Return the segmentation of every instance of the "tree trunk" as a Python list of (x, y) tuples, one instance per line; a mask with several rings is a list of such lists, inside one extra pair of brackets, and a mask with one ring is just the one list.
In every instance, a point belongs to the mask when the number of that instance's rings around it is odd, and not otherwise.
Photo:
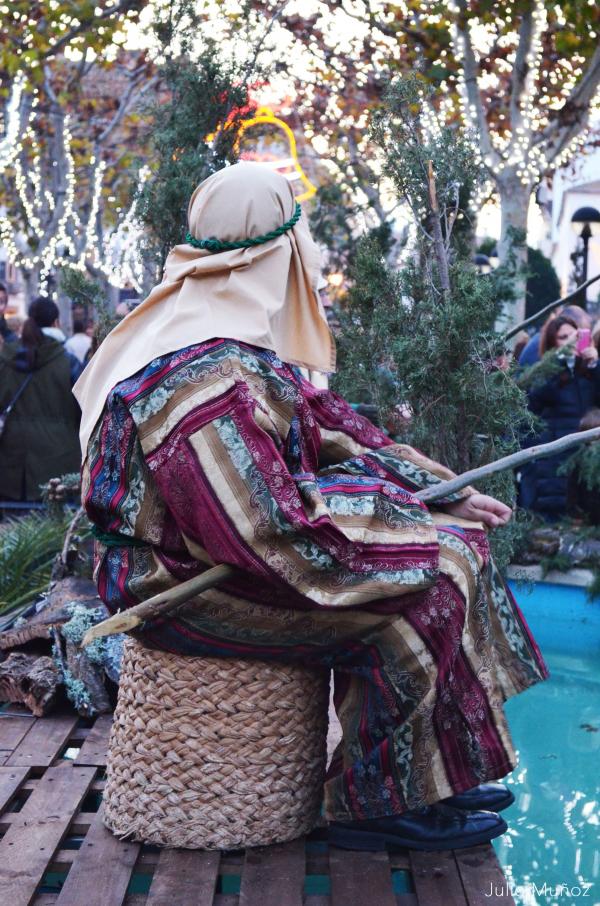
[(12, 652), (0, 667), (0, 697), (3, 701), (25, 704), (36, 716), (40, 717), (49, 712), (56, 702), (61, 681), (61, 677), (56, 665), (51, 657), (28, 654), (21, 652)]
[(56, 289), (56, 303), (59, 309), (59, 316), (60, 326), (66, 335), (69, 336), (72, 332), (72, 304), (70, 299), (62, 292), (60, 284), (60, 271), (59, 269), (58, 278), (58, 285)]
[(507, 301), (504, 307), (499, 326), (507, 328), (525, 318), (527, 258), (527, 234), (528, 214), (531, 192), (531, 188), (523, 185), (519, 179), (511, 176), (508, 180), (498, 182), (501, 210), (501, 235), (498, 249), (500, 264), (508, 266), (514, 275), (514, 286), (515, 298)]
[(39, 294), (39, 274), (38, 270), (25, 270), (24, 267), (21, 272), (23, 279), (23, 284), (26, 306), (26, 312), (33, 299)]

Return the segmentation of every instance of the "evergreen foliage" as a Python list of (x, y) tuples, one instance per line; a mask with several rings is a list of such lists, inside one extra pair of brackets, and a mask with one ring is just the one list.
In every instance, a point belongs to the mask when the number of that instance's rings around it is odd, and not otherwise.
[[(484, 277), (473, 267), (470, 203), (480, 177), (469, 135), (436, 123), (426, 90), (416, 78), (392, 82), (372, 133), (381, 150), (385, 171), (394, 183), (399, 199), (410, 207), (415, 219), (414, 241), (398, 271), (385, 264), (384, 250), (376, 238), (368, 237), (358, 248), (346, 309), (341, 313), (340, 370), (335, 386), (351, 399), (376, 404), (382, 420), (397, 436), (460, 473), (518, 450), (520, 434), (532, 424), (525, 395), (506, 366), (503, 337), (494, 329), (509, 279), (505, 268)], [(482, 484), (479, 489), (514, 504), (514, 480), (511, 473), (503, 473)], [(523, 531), (520, 522), (498, 533), (504, 536), (502, 559), (506, 563), (512, 542), (505, 540)], [(398, 418), (399, 406), (408, 408), (410, 419)]]
[(567, 362), (569, 353), (563, 348), (558, 348), (549, 350), (536, 362), (532, 365), (523, 368), (517, 378), (520, 388), (526, 391), (530, 391), (541, 387), (547, 383), (551, 378), (563, 371)]
[(155, 20), (154, 31), (163, 49), (164, 61), (159, 71), (161, 89), (148, 112), (151, 125), (152, 173), (137, 194), (136, 214), (146, 228), (142, 252), (148, 271), (148, 282), (151, 286), (159, 280), (168, 253), (172, 247), (184, 241), (187, 225), (187, 207), (193, 191), (206, 177), (238, 159), (236, 147), (241, 123), (255, 111), (249, 99), (249, 83), (257, 78), (256, 54), (247, 61), (228, 60), (214, 40), (203, 37), (198, 50), (198, 38), (201, 33), (201, 16), (192, 0), (163, 3), (163, 15)]
[(357, 240), (352, 225), (358, 211), (348, 191), (334, 181), (320, 186), (311, 207), (309, 215), (311, 233), (315, 241), (327, 249), (328, 269), (346, 271), (349, 262), (356, 253)]
[(81, 270), (71, 267), (62, 267), (60, 274), (60, 288), (62, 293), (74, 303), (83, 306), (86, 311), (91, 310), (95, 313), (95, 342), (98, 346), (120, 320), (109, 305), (105, 289), (101, 284), (90, 278)]
[(559, 468), (558, 475), (569, 475), (574, 474), (583, 487), (590, 492), (600, 492), (600, 446), (597, 442), (580, 446)]
[(143, 186), (138, 195), (137, 214), (147, 228), (143, 253), (147, 262), (153, 265), (152, 283), (158, 279), (169, 250), (185, 240), (188, 202), (195, 187), (209, 175), (236, 160), (235, 144), (243, 114), (242, 109), (248, 105), (247, 85), (239, 82), (240, 74), (234, 67), (224, 64), (215, 45), (209, 42), (196, 61), (184, 58), (166, 62), (161, 73), (170, 100), (157, 103), (153, 110), (152, 142), (157, 164), (152, 176)]
[(59, 515), (51, 516), (47, 514), (34, 512), (22, 517), (9, 520), (0, 527), (0, 614), (21, 609), (47, 589), (56, 555), (61, 552), (64, 542), (66, 530), (72, 515), (62, 511)]
[(559, 298), (561, 294), (560, 282), (551, 261), (541, 251), (528, 246), (526, 294), (526, 305), (525, 314), (527, 318), (532, 316), (555, 300)]

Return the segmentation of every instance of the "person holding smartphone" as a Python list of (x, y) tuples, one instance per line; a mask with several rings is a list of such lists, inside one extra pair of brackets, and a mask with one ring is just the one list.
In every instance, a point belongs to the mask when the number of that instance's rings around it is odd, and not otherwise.
[[(544, 383), (531, 389), (528, 394), (530, 410), (544, 421), (544, 428), (539, 434), (528, 439), (527, 447), (552, 441), (578, 430), (579, 422), (586, 411), (600, 404), (600, 370), (598, 366), (598, 352), (591, 340), (591, 330), (577, 327), (575, 320), (565, 315), (560, 315), (545, 325), (540, 344), (541, 356), (554, 350), (563, 368)], [(570, 453), (530, 462), (522, 471), (520, 485), (520, 504), (525, 508), (537, 511), (549, 519), (556, 519), (565, 514), (567, 502), (567, 478), (557, 472)]]

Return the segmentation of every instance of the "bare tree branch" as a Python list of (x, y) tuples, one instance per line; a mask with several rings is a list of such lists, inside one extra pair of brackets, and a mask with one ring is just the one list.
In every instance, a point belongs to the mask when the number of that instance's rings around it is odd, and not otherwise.
[(76, 512), (68, 527), (65, 537), (62, 550), (60, 555), (60, 559), (63, 565), (66, 566), (68, 554), (72, 539), (80, 520), (85, 517), (86, 512), (82, 505)]
[(112, 119), (103, 131), (95, 141), (95, 146), (99, 149), (105, 144), (111, 134), (122, 121), (124, 117), (133, 104), (133, 102), (138, 100), (143, 93), (158, 82), (158, 76), (151, 79), (145, 84), (140, 92), (136, 95), (136, 90), (144, 79), (148, 67), (144, 64), (132, 72), (130, 83)]
[[(90, 26), (89, 22), (84, 22), (72, 27), (48, 49), (45, 53), (41, 55), (41, 60), (47, 60), (56, 56), (77, 37), (83, 34), (89, 30)], [(110, 18), (117, 18), (123, 13), (128, 12), (131, 8), (131, 0), (121, 0), (121, 2), (107, 9), (103, 12), (95, 15), (95, 28), (97, 28), (100, 21)], [(20, 42), (19, 46), (25, 51), (28, 46), (24, 42)]]
[(362, 190), (366, 195), (381, 224), (387, 223), (387, 215), (381, 203), (380, 195), (377, 190), (372, 186), (370, 176), (362, 162), (355, 136), (350, 128), (346, 136), (348, 144), (350, 164), (360, 184)]
[(432, 232), (434, 241), (434, 246), (441, 286), (444, 295), (450, 292), (450, 283), (448, 261), (446, 250), (443, 239), (440, 219), (440, 215), (438, 202), (432, 161), (428, 161), (428, 190), (431, 213)]
[(261, 51), (264, 50), (264, 45), (277, 20), (280, 18), (289, 4), (290, 0), (284, 0), (280, 8), (276, 9), (270, 18), (260, 38), (256, 40), (254, 47), (254, 56), (249, 60), (244, 72), (244, 83), (255, 70), (256, 64)]
[(590, 104), (594, 97), (600, 84), (600, 45), (598, 45), (589, 61), (586, 71), (568, 96), (560, 109), (556, 112), (551, 121), (541, 132), (537, 144), (546, 143), (546, 158), (550, 165), (579, 133), (588, 121)]
[(493, 145), (478, 84), (479, 69), (472, 42), (468, 21), (468, 6), (465, 0), (456, 0), (460, 13), (460, 18), (465, 23), (462, 29), (458, 21), (456, 26), (457, 32), (463, 44), (463, 65), (464, 81), (468, 104), (475, 109), (475, 126), (479, 133), (484, 158), (490, 156), (492, 164), (496, 166), (502, 162), (502, 158)]
[(526, 85), (529, 68), (527, 60), (531, 50), (533, 34), (533, 8), (531, 7), (523, 13), (519, 30), (519, 40), (512, 75), (510, 106), (510, 124), (513, 131), (522, 124), (521, 102), (523, 93)]
[[(393, 38), (397, 40), (398, 34), (402, 34), (410, 38), (422, 47), (427, 49), (431, 44), (425, 33), (420, 31), (416, 28), (408, 26), (405, 20), (399, 18), (395, 20), (394, 25), (388, 25), (380, 19), (378, 14), (373, 11), (369, 0), (364, 0), (364, 4), (369, 23), (370, 29), (376, 29), (384, 35)], [(365, 21), (364, 16), (351, 12), (346, 6), (343, 1), (341, 2), (328, 3), (331, 10), (340, 7), (347, 16), (361, 22)]]

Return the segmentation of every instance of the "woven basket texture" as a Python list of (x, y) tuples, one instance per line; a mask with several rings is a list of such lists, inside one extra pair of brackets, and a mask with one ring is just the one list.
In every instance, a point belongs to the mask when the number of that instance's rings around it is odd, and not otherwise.
[(164, 846), (218, 850), (270, 844), (293, 839), (308, 832), (317, 821), (321, 804), (325, 767), (328, 701), (328, 673), (302, 667), (266, 661), (187, 657), (152, 650), (131, 639), (125, 645), (117, 706), (109, 748), (104, 804), (104, 823), (117, 835)]

